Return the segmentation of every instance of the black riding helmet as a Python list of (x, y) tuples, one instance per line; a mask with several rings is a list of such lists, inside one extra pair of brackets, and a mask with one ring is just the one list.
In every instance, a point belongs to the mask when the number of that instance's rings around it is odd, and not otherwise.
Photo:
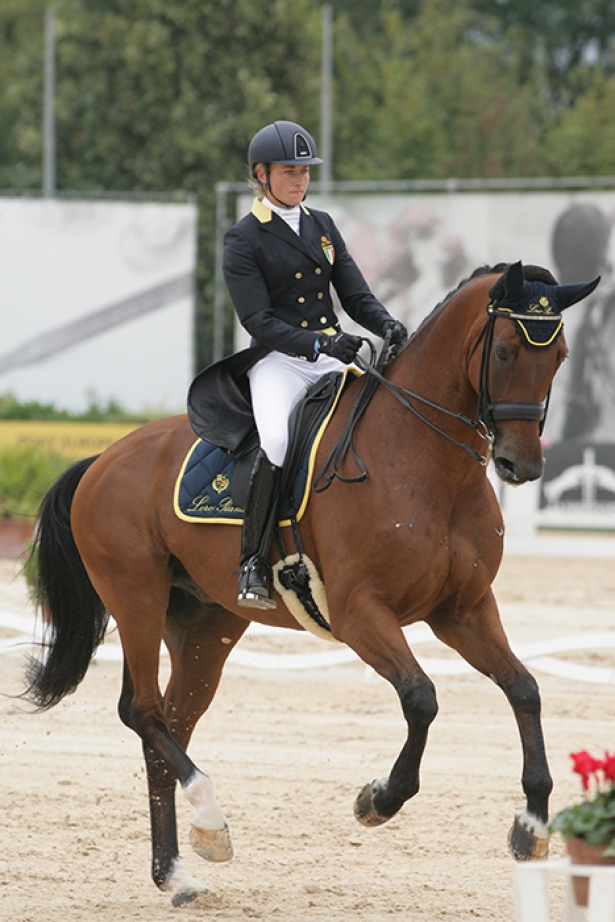
[(254, 175), (255, 166), (259, 163), (274, 163), (315, 165), (324, 162), (317, 155), (316, 145), (311, 135), (297, 123), (286, 121), (277, 121), (260, 129), (253, 138), (249, 145), (248, 156), (250, 173)]

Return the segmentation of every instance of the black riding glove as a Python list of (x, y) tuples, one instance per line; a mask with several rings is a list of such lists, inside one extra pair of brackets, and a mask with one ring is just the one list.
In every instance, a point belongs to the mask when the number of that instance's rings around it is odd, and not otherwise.
[(332, 336), (324, 334), (318, 337), (318, 352), (338, 359), (347, 364), (351, 363), (355, 358), (361, 346), (362, 342), (361, 337), (343, 332), (340, 332)]
[(406, 327), (399, 321), (389, 319), (383, 325), (381, 334), (383, 339), (388, 335), (390, 336), (389, 345), (390, 353), (390, 358), (394, 358), (408, 341), (408, 335)]

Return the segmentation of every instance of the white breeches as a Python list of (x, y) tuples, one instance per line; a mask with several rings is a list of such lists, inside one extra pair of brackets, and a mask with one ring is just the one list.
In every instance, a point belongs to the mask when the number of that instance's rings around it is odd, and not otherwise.
[(329, 356), (321, 355), (314, 363), (273, 351), (254, 365), (249, 372), (249, 377), (254, 416), (260, 437), (261, 445), (271, 463), (279, 467), (283, 465), (288, 443), (288, 421), (291, 410), (296, 400), (310, 385), (329, 372), (340, 372), (346, 367), (342, 362)]

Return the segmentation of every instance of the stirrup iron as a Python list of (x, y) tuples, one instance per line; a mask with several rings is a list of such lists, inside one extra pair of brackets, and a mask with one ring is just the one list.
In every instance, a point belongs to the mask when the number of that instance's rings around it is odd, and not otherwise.
[(237, 602), (238, 606), (267, 610), (277, 608), (276, 603), (272, 596), (273, 590), (273, 576), (271, 567), (267, 561), (258, 555), (253, 555), (241, 567), (239, 580)]

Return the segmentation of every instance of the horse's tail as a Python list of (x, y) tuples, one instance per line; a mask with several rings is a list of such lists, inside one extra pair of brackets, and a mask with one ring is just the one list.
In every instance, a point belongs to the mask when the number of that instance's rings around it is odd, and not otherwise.
[(41, 710), (49, 709), (70, 693), (74, 692), (84, 677), (94, 653), (102, 641), (109, 617), (89, 578), (73, 537), (70, 520), (71, 506), (75, 492), (84, 474), (97, 457), (92, 457), (77, 462), (65, 471), (45, 495), (39, 510), (34, 541), (26, 567), (38, 568), (36, 598), (45, 622), (45, 636), (39, 659), (31, 657), (27, 672), (27, 687), (24, 695)]

